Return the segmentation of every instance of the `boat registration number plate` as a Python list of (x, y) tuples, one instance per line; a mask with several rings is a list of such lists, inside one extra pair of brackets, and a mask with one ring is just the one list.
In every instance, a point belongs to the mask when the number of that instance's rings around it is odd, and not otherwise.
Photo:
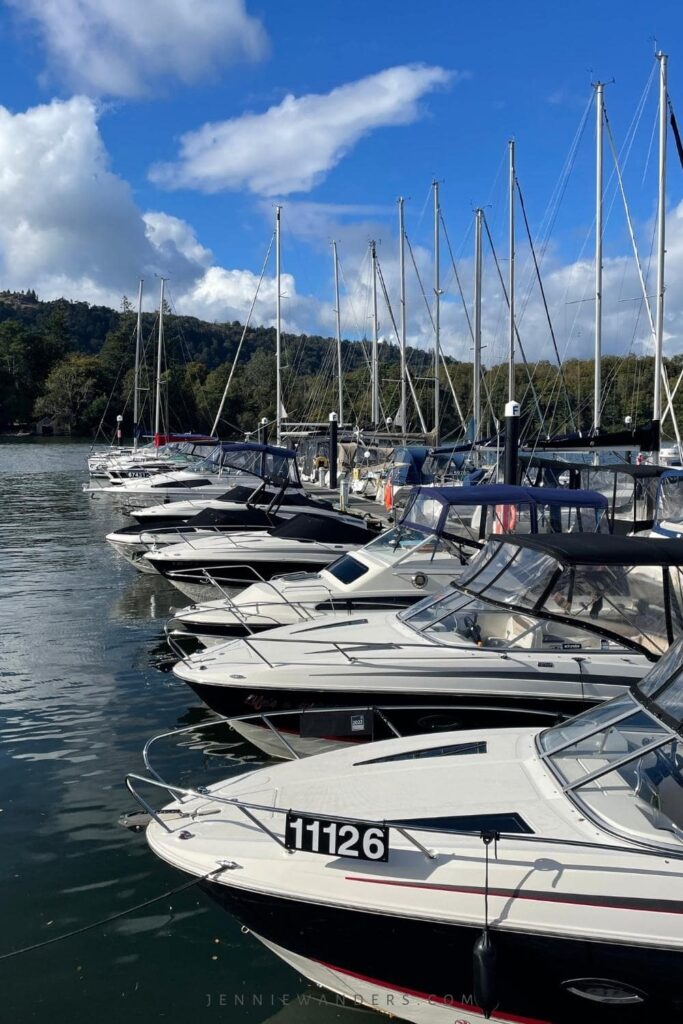
[(385, 826), (335, 821), (320, 817), (297, 814), (289, 811), (286, 818), (285, 844), (288, 849), (322, 854), (328, 856), (350, 857), (358, 860), (386, 862), (389, 856), (389, 827)]

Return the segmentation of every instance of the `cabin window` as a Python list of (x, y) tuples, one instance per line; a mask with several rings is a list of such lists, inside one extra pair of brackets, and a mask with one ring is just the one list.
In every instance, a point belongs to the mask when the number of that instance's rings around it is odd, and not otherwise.
[(327, 571), (336, 579), (340, 582), (347, 585), (352, 583), (364, 575), (369, 571), (369, 567), (355, 559), (350, 555), (345, 555), (327, 567)]

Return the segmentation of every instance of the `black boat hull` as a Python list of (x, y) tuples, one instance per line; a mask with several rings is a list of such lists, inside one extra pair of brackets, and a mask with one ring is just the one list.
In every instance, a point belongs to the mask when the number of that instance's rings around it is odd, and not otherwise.
[[(473, 948), (482, 931), (480, 927), (323, 905), (242, 890), (211, 882), (201, 882), (202, 889), (256, 935), (302, 958), (345, 975), (353, 987), (353, 979), (371, 983), (378, 993), (377, 1007), (401, 1016), (402, 999), (421, 998), (427, 1007), (453, 1010), (452, 1021), (457, 1023), (465, 1014), (480, 1018), (483, 1014), (474, 1001)], [(675, 950), (494, 929), (490, 933), (497, 957), (492, 978), (498, 1002), (493, 1019), (534, 1024), (601, 1024), (681, 1020), (683, 998), (678, 977), (683, 955)], [(349, 862), (350, 883), (359, 872), (356, 864)], [(576, 906), (566, 909), (573, 920), (580, 909)], [(387, 992), (395, 995), (394, 1005), (386, 1005)], [(574, 993), (590, 988), (591, 997)], [(608, 1002), (606, 997), (622, 999), (618, 1004)]]

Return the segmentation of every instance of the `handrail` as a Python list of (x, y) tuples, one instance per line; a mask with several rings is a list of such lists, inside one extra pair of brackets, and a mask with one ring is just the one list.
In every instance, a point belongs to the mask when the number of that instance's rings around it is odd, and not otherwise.
[[(134, 773), (127, 773), (125, 780), (126, 787), (133, 797), (168, 834), (174, 832), (144, 798), (137, 791), (133, 783), (142, 783), (167, 792), (179, 803), (183, 803), (175, 794), (194, 800), (207, 801), (224, 806), (233, 807), (242, 813), (266, 835), (291, 854), (298, 851), (288, 849), (281, 838), (256, 817), (255, 812), (284, 815), (289, 814), (307, 816), (311, 810), (302, 810), (241, 800), (237, 797), (222, 797), (211, 791), (180, 787), (169, 788), (166, 783)], [(604, 853), (623, 853), (683, 861), (683, 852), (667, 849), (651, 849), (607, 843), (536, 835), (532, 833), (516, 833), (495, 831), (496, 841), (508, 841), (544, 845), (565, 846), (587, 850), (598, 850)], [(380, 826), (396, 830), (431, 861), (440, 856), (437, 851), (428, 848), (415, 838), (412, 832), (481, 839), (491, 834), (476, 830), (455, 830), (423, 825), (407, 825), (404, 821), (381, 820), (329, 814), (320, 814), (327, 820), (340, 824), (349, 824), (365, 826)], [(189, 813), (188, 818), (195, 818), (195, 814)]]
[[(336, 706), (321, 708), (299, 708), (274, 711), (252, 712), (242, 715), (215, 716), (204, 722), (156, 734), (146, 741), (142, 753), (145, 768), (157, 778), (162, 779), (151, 763), (150, 752), (153, 745), (162, 740), (187, 734), (222, 725), (228, 725), (231, 729), (234, 723), (262, 721), (274, 732), (279, 732), (273, 723), (274, 719), (313, 715), (321, 713), (357, 713), (373, 711), (377, 714), (396, 738), (401, 738), (402, 734), (390, 720), (390, 713), (400, 711), (420, 711), (424, 712), (445, 711), (452, 713), (461, 710), (490, 711), (499, 710), (498, 706), (491, 704), (450, 704), (423, 704)], [(547, 718), (548, 712), (514, 707), (505, 710), (515, 713)], [(283, 738), (282, 743), (297, 759), (301, 759), (301, 755)], [(558, 718), (569, 717), (558, 714)]]

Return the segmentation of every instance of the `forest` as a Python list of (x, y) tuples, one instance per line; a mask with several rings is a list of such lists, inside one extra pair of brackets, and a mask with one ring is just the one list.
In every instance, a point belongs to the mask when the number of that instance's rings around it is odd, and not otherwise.
[[(132, 402), (137, 314), (124, 295), (120, 310), (62, 299), (42, 302), (32, 290), (20, 293), (0, 292), (0, 428), (5, 434), (30, 429), (42, 420), (50, 432), (111, 439), (118, 414), (123, 417), (123, 437), (130, 438), (133, 428)], [(241, 323), (211, 323), (165, 310), (162, 375), (163, 421), (164, 430), (206, 432), (212, 425), (230, 372), (234, 375), (218, 430), (226, 440), (254, 430), (263, 416), (271, 422), (275, 414), (275, 329), (256, 326), (244, 332)], [(590, 429), (592, 421), (593, 360), (571, 359), (559, 366), (547, 360), (516, 366), (517, 395), (528, 430), (548, 434)], [(290, 421), (325, 422), (337, 403), (335, 340), (316, 336), (282, 334), (283, 400)], [(607, 430), (622, 427), (627, 416), (635, 428), (651, 421), (653, 358), (604, 356), (602, 426)], [(447, 358), (440, 375), (442, 438), (463, 436), (472, 411), (472, 364)], [(369, 426), (370, 414), (368, 346), (355, 340), (342, 342), (344, 420), (347, 425)], [(152, 431), (157, 314), (147, 313), (142, 317), (143, 357), (140, 381), (143, 409), (140, 420), (145, 432)], [(399, 407), (400, 355), (398, 345), (386, 342), (380, 346), (380, 399), (384, 417), (395, 419)], [(503, 416), (507, 386), (507, 367), (486, 367), (482, 381), (483, 434), (495, 432), (494, 416)], [(407, 355), (412, 382), (429, 427), (433, 397), (432, 354), (412, 347)], [(673, 382), (683, 368), (683, 355), (666, 360), (669, 378)], [(413, 402), (409, 400), (409, 428), (420, 429)], [(679, 417), (683, 412), (683, 392), (674, 403)], [(237, 366), (233, 365), (242, 334), (244, 338)], [(671, 432), (671, 420), (664, 424), (664, 434)], [(461, 408), (457, 412), (453, 391)]]

